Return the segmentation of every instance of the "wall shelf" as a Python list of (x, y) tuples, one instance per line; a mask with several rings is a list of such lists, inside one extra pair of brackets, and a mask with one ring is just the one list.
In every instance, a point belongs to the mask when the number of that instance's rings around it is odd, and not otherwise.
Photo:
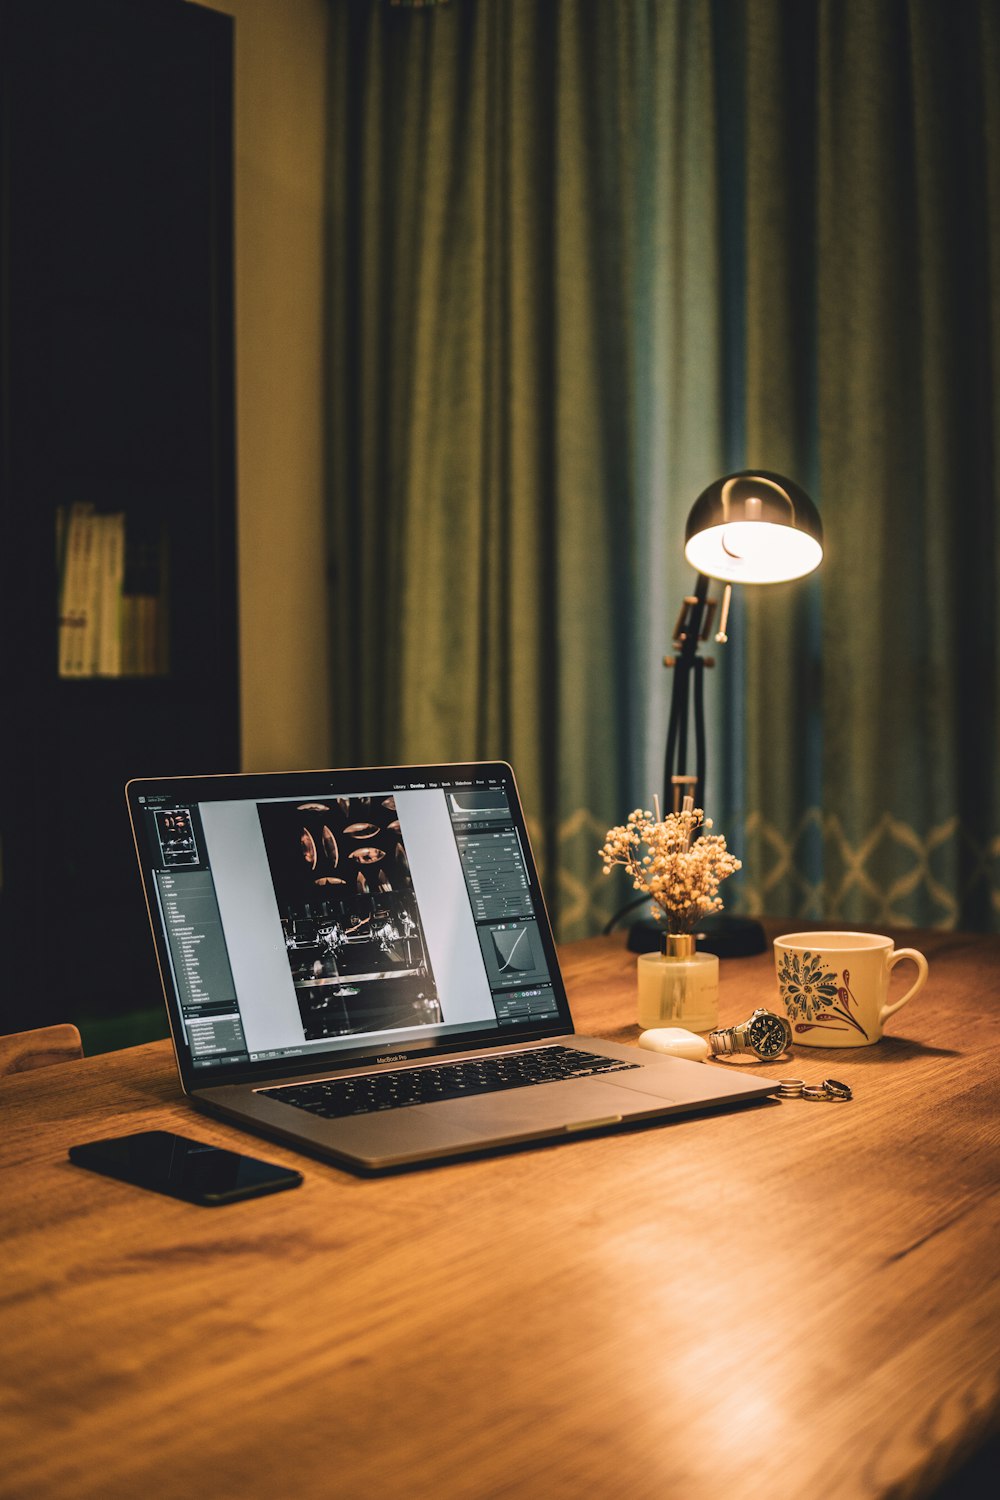
[[(122, 1017), (158, 1005), (159, 989), (125, 809), (123, 785), (131, 776), (239, 769), (235, 527), (232, 246), (232, 20), (180, 0), (0, 0), (0, 343), (5, 395), (0, 411), (0, 624), (5, 723), (0, 739), (0, 1030), (14, 1030), (51, 1021)], [(159, 599), (162, 654), (149, 675), (59, 677), (61, 586), (56, 537), (74, 506), (127, 517), (125, 531), (155, 564), (153, 584), (124, 591)], [(89, 609), (96, 573), (77, 597)], [(111, 583), (105, 582), (104, 609), (110, 619)]]

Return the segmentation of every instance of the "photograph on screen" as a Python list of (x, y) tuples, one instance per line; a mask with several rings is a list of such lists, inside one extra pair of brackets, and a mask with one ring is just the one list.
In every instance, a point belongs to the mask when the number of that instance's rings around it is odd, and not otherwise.
[(305, 1037), (312, 1040), (441, 1023), (442, 1012), (393, 796), (258, 803), (258, 812)]
[(157, 809), (153, 814), (159, 844), (161, 862), (164, 869), (196, 867), (200, 864), (201, 857), (189, 808), (167, 810)]

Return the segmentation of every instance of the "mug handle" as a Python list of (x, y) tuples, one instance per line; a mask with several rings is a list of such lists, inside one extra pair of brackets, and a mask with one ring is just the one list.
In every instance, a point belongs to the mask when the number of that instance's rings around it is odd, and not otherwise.
[(910, 959), (916, 964), (918, 971), (917, 979), (908, 991), (898, 1000), (881, 1008), (879, 1019), (880, 1026), (884, 1026), (885, 1021), (916, 995), (923, 986), (928, 976), (928, 964), (924, 955), (914, 948), (895, 949), (888, 959), (888, 968), (890, 972), (897, 962), (903, 959)]

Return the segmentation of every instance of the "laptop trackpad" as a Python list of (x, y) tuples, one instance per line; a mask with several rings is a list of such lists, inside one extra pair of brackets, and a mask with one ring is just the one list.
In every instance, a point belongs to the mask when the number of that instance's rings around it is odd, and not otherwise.
[(602, 1079), (577, 1079), (466, 1099), (445, 1101), (432, 1107), (435, 1113), (447, 1111), (450, 1120), (492, 1136), (498, 1130), (557, 1128), (561, 1125), (581, 1127), (589, 1123), (608, 1123), (655, 1108), (669, 1102), (661, 1096), (643, 1095), (632, 1090), (624, 1090)]

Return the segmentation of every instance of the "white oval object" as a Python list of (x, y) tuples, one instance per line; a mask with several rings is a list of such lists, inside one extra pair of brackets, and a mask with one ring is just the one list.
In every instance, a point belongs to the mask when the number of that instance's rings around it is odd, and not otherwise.
[(710, 1048), (706, 1039), (688, 1030), (679, 1027), (650, 1028), (642, 1032), (638, 1039), (638, 1045), (646, 1049), (696, 1061), (704, 1061), (710, 1056)]

